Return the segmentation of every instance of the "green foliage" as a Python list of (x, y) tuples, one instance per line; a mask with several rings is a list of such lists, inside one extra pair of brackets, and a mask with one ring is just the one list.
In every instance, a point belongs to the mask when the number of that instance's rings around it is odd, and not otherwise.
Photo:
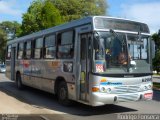
[(104, 15), (106, 12), (107, 5), (106, 0), (35, 0), (30, 6), (28, 9), (27, 13), (23, 14), (22, 29), (23, 31), (21, 35), (25, 35), (28, 34), (44, 29), (51, 27), (67, 22), (81, 18), (86, 16), (97, 15)]
[(0, 28), (1, 28), (7, 33), (11, 32), (11, 33), (15, 34), (15, 37), (18, 37), (21, 33), (22, 32), (21, 28), (21, 24), (17, 23), (19, 22), (13, 21), (14, 22), (8, 21), (2, 21), (4, 22), (0, 23)]
[(22, 27), (21, 27), (23, 31), (22, 34), (23, 35), (24, 35), (35, 32), (36, 31), (38, 31), (40, 26), (39, 23), (41, 21), (40, 16), (41, 12), (40, 14), (43, 4), (41, 0), (36, 0), (38, 1), (34, 1), (28, 9), (27, 13), (23, 14), (22, 20), (23, 19), (22, 23)]
[(49, 1), (46, 1), (44, 6), (43, 7), (41, 11), (41, 19), (42, 23), (41, 24), (42, 26), (41, 27), (45, 29), (46, 28), (50, 28), (48, 27), (55, 26), (61, 24), (61, 17), (58, 9), (56, 9), (54, 5)]
[(160, 35), (159, 35), (156, 33), (152, 35), (152, 39), (156, 42), (155, 43), (160, 50)]
[(28, 9), (27, 13), (23, 14), (22, 29), (23, 30), (22, 35), (30, 34), (31, 33), (44, 29), (57, 25), (61, 24), (61, 17), (59, 12), (57, 8), (55, 8), (55, 6), (48, 0), (37, 0), (35, 1), (34, 1)]
[(7, 40), (7, 35), (11, 33), (13, 34), (13, 37), (18, 37), (21, 33), (21, 27), (20, 29), (21, 26), (18, 22), (14, 21), (13, 22), (9, 21), (2, 21), (4, 22), (0, 23), (0, 61), (3, 61), (4, 63), (5, 56), (5, 52)]
[(3, 61), (4, 63), (5, 55), (5, 48), (7, 40), (7, 36), (6, 32), (2, 29), (0, 29), (0, 61)]
[(154, 59), (153, 60), (153, 66), (154, 70), (157, 70), (155, 71), (160, 72), (160, 36), (156, 33), (152, 35), (152, 39), (155, 41), (156, 47), (157, 51), (156, 49), (156, 54)]
[(68, 22), (72, 20), (78, 19), (86, 16), (99, 15), (104, 15), (106, 13), (107, 5), (106, 0), (51, 0), (53, 3), (59, 10), (64, 21), (64, 22)]

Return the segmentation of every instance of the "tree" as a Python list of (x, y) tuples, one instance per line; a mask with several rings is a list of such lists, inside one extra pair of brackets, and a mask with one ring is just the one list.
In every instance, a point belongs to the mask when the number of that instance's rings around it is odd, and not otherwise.
[(35, 0), (30, 6), (28, 9), (27, 13), (23, 14), (22, 29), (23, 30), (22, 35), (30, 34), (31, 33), (44, 29), (51, 27), (67, 22), (81, 18), (86, 16), (97, 15), (104, 15), (106, 12), (107, 5), (106, 0)]
[(4, 21), (0, 23), (0, 61), (3, 61), (4, 63), (5, 55), (6, 44), (8, 39), (14, 39), (14, 37), (18, 37), (21, 33), (21, 28), (20, 30), (21, 24), (17, 23), (19, 22), (13, 21), (14, 22), (8, 21)]
[(4, 22), (0, 23), (0, 28), (2, 29), (7, 33), (13, 33), (14, 34), (14, 38), (15, 37), (21, 36), (20, 35), (22, 31), (21, 30), (21, 24), (17, 23), (19, 22), (13, 21), (14, 22), (10, 21), (2, 21)]
[(23, 31), (22, 34), (23, 35), (29, 34), (37, 31), (51, 27), (57, 25), (61, 24), (61, 17), (58, 9), (56, 8), (55, 7), (50, 1), (51, 0), (38, 0), (34, 1), (28, 9), (27, 13), (23, 14), (23, 16), (22, 27), (21, 27)]
[(155, 41), (156, 47), (156, 54), (154, 59), (153, 60), (153, 66), (154, 70), (156, 70), (159, 74), (160, 70), (160, 36), (156, 33), (152, 35), (152, 39)]
[(53, 3), (59, 10), (64, 21), (64, 22), (68, 22), (72, 20), (78, 19), (86, 16), (97, 15), (105, 15), (106, 13), (107, 5), (106, 0), (64, 0), (66, 1), (62, 0), (51, 0)]
[(41, 24), (40, 24), (42, 29), (49, 28), (49, 27), (54, 26), (61, 24), (61, 18), (59, 10), (55, 8), (55, 7), (50, 1), (46, 1), (44, 6), (42, 8), (41, 12), (41, 16), (42, 20), (41, 18)]
[(5, 58), (5, 50), (7, 39), (7, 35), (3, 29), (0, 29), (0, 61), (3, 62), (4, 62)]

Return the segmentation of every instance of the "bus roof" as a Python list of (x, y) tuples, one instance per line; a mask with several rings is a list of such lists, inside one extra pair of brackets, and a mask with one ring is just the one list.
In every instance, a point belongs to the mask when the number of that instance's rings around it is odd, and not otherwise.
[(132, 22), (141, 23), (139, 24), (144, 24), (144, 23), (131, 20), (127, 19), (114, 17), (104, 16), (89, 16), (78, 20), (74, 20), (70, 22), (60, 25), (46, 29), (30, 34), (22, 37), (17, 38), (13, 40), (8, 41), (8, 44), (13, 44), (11, 43), (19, 42), (25, 40), (29, 40), (30, 38), (30, 40), (38, 37), (52, 33), (63, 30), (70, 28), (71, 28), (82, 25), (89, 24), (89, 23), (91, 24), (93, 23), (93, 19), (96, 18), (105, 18), (119, 20), (124, 20)]

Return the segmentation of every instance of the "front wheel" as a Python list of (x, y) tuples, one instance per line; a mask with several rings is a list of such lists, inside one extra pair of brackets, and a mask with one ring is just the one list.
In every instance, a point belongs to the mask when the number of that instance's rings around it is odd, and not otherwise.
[(67, 106), (71, 104), (71, 102), (68, 98), (68, 90), (66, 82), (62, 81), (63, 82), (60, 82), (58, 89), (58, 99), (60, 103)]
[(16, 85), (19, 90), (22, 90), (24, 87), (21, 80), (21, 75), (19, 74), (17, 74), (16, 79)]

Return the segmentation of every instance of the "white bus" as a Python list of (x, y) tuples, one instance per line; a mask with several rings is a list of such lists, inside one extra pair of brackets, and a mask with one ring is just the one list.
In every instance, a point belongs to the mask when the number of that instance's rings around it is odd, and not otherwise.
[(95, 16), (91, 17), (88, 17), (44, 30), (12, 40), (7, 42), (6, 67), (6, 76), (12, 80), (14, 80), (18, 88), (21, 89), (24, 85), (29, 86), (52, 93), (57, 95), (60, 103), (67, 105), (72, 100), (93, 106), (99, 106), (107, 104), (113, 104), (118, 102), (127, 101), (151, 100), (153, 95), (152, 86), (152, 58), (154, 55), (154, 46), (152, 43), (149, 30), (146, 24), (126, 19), (117, 18), (102, 16)]

